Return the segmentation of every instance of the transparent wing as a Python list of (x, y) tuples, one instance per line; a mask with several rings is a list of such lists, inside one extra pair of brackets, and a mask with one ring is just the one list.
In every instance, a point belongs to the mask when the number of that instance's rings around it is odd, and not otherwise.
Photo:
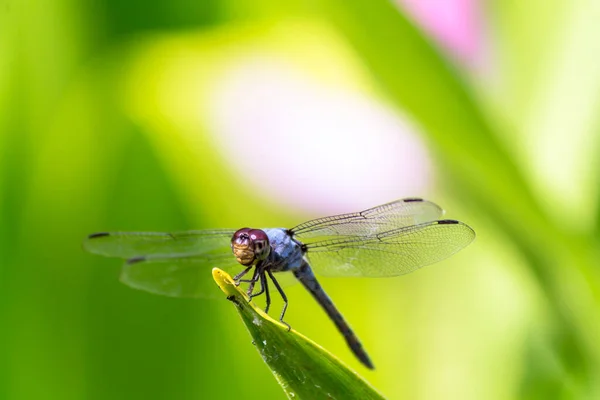
[(123, 265), (120, 278), (121, 282), (134, 288), (157, 294), (173, 297), (208, 298), (219, 298), (224, 296), (215, 284), (211, 272), (214, 267), (222, 269), (234, 275), (244, 269), (237, 263), (230, 251), (229, 254), (222, 253), (209, 255), (199, 254), (156, 254), (131, 258)]
[(418, 198), (406, 198), (362, 211), (321, 218), (305, 222), (291, 229), (293, 235), (307, 245), (313, 242), (321, 242), (339, 236), (350, 236), (371, 237), (398, 228), (416, 225), (436, 220), (442, 217), (444, 211), (434, 203)]
[[(223, 294), (214, 282), (211, 272), (212, 268), (217, 267), (234, 276), (245, 268), (236, 262), (232, 254), (203, 255), (175, 254), (163, 255), (157, 254), (146, 257), (138, 257), (128, 260), (123, 267), (121, 275), (121, 282), (134, 288), (157, 294), (173, 297), (212, 298), (222, 298)], [(285, 272), (277, 272), (277, 278), (281, 285), (287, 286), (297, 281), (291, 273)], [(253, 269), (243, 278), (248, 279), (252, 278)], [(259, 284), (257, 284), (255, 290), (258, 290)]]
[(138, 256), (146, 256), (154, 254), (190, 254), (231, 253), (230, 246), (230, 240), (236, 230), (225, 229), (221, 230), (196, 230), (170, 233), (158, 232), (103, 232), (90, 235), (83, 243), (84, 249), (92, 253), (108, 257), (113, 257), (127, 259)]
[(212, 268), (217, 267), (234, 274), (243, 269), (236, 261), (231, 251), (230, 242), (234, 230), (227, 229), (223, 230), (201, 230), (170, 233), (154, 232), (113, 232), (92, 234), (84, 242), (84, 249), (92, 253), (110, 257), (124, 258), (128, 260), (123, 267), (120, 281), (134, 288), (173, 297), (222, 297), (222, 292), (215, 286), (211, 272)]
[(466, 224), (453, 220), (438, 220), (395, 229), (368, 237), (352, 236), (315, 242), (307, 245), (308, 257), (315, 272), (325, 276), (345, 276), (388, 277), (406, 274), (424, 266), (443, 260), (467, 246), (475, 237), (474, 231)]

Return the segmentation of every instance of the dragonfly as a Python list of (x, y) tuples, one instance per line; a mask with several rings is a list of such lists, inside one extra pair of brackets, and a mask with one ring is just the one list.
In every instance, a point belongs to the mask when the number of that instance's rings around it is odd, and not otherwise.
[(465, 247), (475, 239), (475, 232), (471, 227), (457, 220), (443, 219), (444, 210), (434, 203), (420, 198), (404, 198), (362, 211), (313, 219), (291, 228), (193, 230), (178, 232), (100, 232), (89, 235), (84, 242), (84, 249), (94, 254), (126, 260), (121, 272), (121, 281), (134, 288), (172, 297), (209, 297), (216, 289), (213, 283), (209, 285), (212, 268), (217, 267), (233, 272), (235, 284), (246, 283), (249, 300), (264, 293), (267, 313), (271, 304), (269, 279), (283, 300), (283, 308), (278, 319), (289, 327), (284, 319), (289, 302), (280, 282), (285, 275), (290, 275), (307, 289), (339, 330), (353, 353), (367, 368), (374, 369), (374, 365), (355, 334), (316, 278), (315, 274), (334, 277), (393, 277), (409, 273), (447, 258)]

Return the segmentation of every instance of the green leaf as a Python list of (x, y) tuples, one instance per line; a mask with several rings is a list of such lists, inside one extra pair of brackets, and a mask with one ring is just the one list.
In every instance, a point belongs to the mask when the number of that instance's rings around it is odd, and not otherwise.
[(273, 319), (249, 301), (248, 296), (236, 286), (231, 276), (217, 268), (213, 268), (213, 277), (217, 284), (235, 306), (252, 337), (254, 344), (265, 362), (269, 367), (288, 398), (298, 399), (385, 399), (373, 387), (355, 372), (350, 369), (337, 358), (319, 345), (294, 330), (288, 330), (287, 326)]

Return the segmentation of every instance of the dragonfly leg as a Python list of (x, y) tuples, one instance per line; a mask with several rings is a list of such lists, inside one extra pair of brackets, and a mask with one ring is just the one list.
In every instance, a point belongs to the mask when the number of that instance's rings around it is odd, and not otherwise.
[[(256, 268), (253, 275), (252, 279), (248, 281), (249, 285), (247, 292), (247, 294), (251, 299), (253, 296), (252, 292), (253, 294), (254, 287), (259, 278), (259, 270), (260, 269)], [(241, 283), (244, 280), (240, 280)]]
[[(248, 293), (250, 299), (265, 293), (266, 300), (266, 304), (265, 313), (269, 314), (268, 313), (270, 307), (271, 301), (268, 284), (264, 270), (258, 270), (254, 273), (255, 278), (258, 272), (258, 278), (254, 280), (246, 280), (253, 286), (259, 278), (260, 280), (260, 290), (256, 293)], [(243, 282), (245, 280), (240, 280)]]
[(268, 313), (270, 306), (271, 302), (268, 284), (264, 270), (260, 274), (261, 283), (262, 287), (264, 287), (266, 302), (265, 313), (269, 314)]
[[(249, 295), (251, 299), (264, 293), (266, 288), (265, 283), (266, 283), (264, 279), (263, 278), (264, 273), (263, 271), (259, 271), (258, 267), (257, 270), (254, 275), (255, 278), (256, 276), (256, 281), (255, 279), (254, 283), (260, 279), (260, 290), (256, 293), (249, 294)], [(250, 281), (251, 283), (252, 285), (252, 281)]]
[(288, 306), (288, 302), (287, 297), (282, 289), (280, 285), (273, 275), (273, 273), (269, 270), (271, 269), (266, 270), (269, 275), (270, 279), (271, 279), (282, 298), (284, 302), (284, 304), (280, 317), (280, 322), (287, 326), (289, 331), (291, 330), (291, 326), (283, 320), (286, 311)]
[(233, 279), (237, 287), (238, 286), (239, 286), (242, 277), (248, 273), (249, 271), (253, 266), (252, 264), (251, 266), (249, 266), (245, 269), (236, 275), (235, 276)]

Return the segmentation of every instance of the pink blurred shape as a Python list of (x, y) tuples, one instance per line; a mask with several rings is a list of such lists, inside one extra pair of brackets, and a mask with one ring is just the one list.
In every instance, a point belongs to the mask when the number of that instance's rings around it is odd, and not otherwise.
[(430, 185), (431, 166), (425, 145), (408, 122), (380, 103), (360, 94), (324, 86), (289, 67), (265, 59), (241, 63), (224, 74), (209, 95), (211, 107), (211, 127), (218, 147), (243, 185), (260, 196), (268, 197), (279, 203), (318, 215), (347, 211), (354, 211), (393, 200), (400, 197), (424, 195)]
[(477, 64), (481, 59), (482, 23), (482, 13), (480, 8), (481, 4), (480, 0), (397, 0), (397, 2), (416, 22), (444, 48), (461, 61), (470, 65)]

